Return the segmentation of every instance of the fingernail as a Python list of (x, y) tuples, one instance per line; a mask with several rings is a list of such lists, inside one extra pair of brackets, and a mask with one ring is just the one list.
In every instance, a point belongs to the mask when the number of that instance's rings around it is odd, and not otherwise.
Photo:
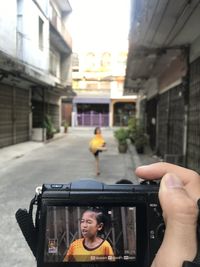
[(168, 188), (181, 188), (183, 187), (183, 183), (180, 178), (173, 174), (167, 174), (165, 178), (165, 183)]

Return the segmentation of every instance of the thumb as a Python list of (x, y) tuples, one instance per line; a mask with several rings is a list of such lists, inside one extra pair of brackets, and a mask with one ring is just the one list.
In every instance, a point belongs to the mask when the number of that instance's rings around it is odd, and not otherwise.
[(163, 176), (162, 181), (161, 179), (160, 191), (165, 192), (172, 192), (176, 193), (175, 192), (174, 190), (179, 189), (184, 189), (184, 185), (182, 180), (175, 174), (171, 173), (167, 173), (167, 174)]
[(161, 181), (159, 193), (159, 197), (160, 201), (163, 211), (163, 215), (165, 222), (166, 227), (163, 241), (155, 257), (153, 266), (160, 266), (164, 267), (171, 266), (182, 266), (183, 260), (192, 261), (196, 254), (197, 249), (196, 226), (198, 210), (195, 201), (188, 195), (184, 185), (181, 178), (172, 173), (167, 173), (169, 174), (164, 175)]
[(184, 185), (180, 177), (172, 173), (168, 173), (162, 178), (159, 193), (159, 197), (162, 209), (163, 209), (163, 216), (165, 220), (165, 221), (172, 220), (172, 221), (181, 223), (186, 224), (196, 224), (196, 223), (198, 212), (197, 206), (193, 199), (190, 198), (187, 192), (184, 187)]

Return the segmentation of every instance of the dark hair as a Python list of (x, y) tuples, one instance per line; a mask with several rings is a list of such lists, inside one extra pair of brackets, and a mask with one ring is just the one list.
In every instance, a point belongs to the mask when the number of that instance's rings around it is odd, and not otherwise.
[(104, 231), (106, 227), (107, 223), (107, 217), (106, 217), (104, 212), (103, 209), (102, 209), (98, 207), (88, 207), (88, 209), (86, 209), (83, 213), (83, 214), (88, 211), (91, 212), (95, 213), (95, 217), (97, 222), (97, 224), (101, 224), (102, 222), (103, 226), (102, 224), (102, 228), (99, 232), (98, 230), (98, 235), (100, 235), (103, 239), (104, 237)]
[(94, 134), (97, 134), (97, 131), (102, 129), (99, 128), (101, 127), (96, 127), (94, 130)]
[(88, 211), (93, 212), (95, 213), (97, 222), (98, 224), (102, 223), (105, 224), (105, 220), (106, 222), (104, 212), (99, 208), (93, 207), (89, 207), (88, 209), (83, 212), (84, 213)]

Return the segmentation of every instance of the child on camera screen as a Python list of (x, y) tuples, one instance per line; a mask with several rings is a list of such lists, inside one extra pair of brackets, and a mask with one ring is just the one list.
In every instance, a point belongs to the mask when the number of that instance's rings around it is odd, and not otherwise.
[(97, 235), (103, 230), (104, 224), (104, 217), (103, 212), (96, 209), (89, 209), (83, 212), (80, 224), (81, 231), (83, 238), (74, 241), (70, 246), (65, 256), (63, 261), (78, 261), (82, 262), (86, 261), (105, 261), (114, 259), (114, 255), (113, 250), (111, 246), (108, 241), (101, 238)]

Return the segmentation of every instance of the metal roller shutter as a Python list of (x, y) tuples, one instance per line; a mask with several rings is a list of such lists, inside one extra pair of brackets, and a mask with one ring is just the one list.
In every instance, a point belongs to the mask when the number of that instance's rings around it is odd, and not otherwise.
[(16, 143), (19, 143), (24, 142), (29, 140), (29, 91), (27, 90), (20, 89), (16, 88), (16, 97), (15, 101), (16, 113)]
[(0, 147), (3, 147), (27, 141), (29, 140), (29, 91), (24, 89), (15, 88), (7, 85), (1, 84), (0, 87)]
[(0, 83), (0, 147), (2, 147), (10, 145), (13, 143), (13, 132), (12, 117), (13, 93), (12, 88), (8, 87), (9, 86), (1, 85)]

